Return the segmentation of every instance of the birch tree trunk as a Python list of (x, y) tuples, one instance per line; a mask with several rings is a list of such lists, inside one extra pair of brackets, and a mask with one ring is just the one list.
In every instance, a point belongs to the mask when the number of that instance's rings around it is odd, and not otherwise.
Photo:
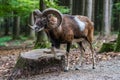
[(92, 0), (87, 0), (88, 5), (87, 8), (87, 16), (90, 18), (88, 19), (92, 19)]
[(95, 13), (95, 0), (93, 0), (92, 3), (92, 20), (94, 23), (95, 15), (94, 17)]
[(109, 22), (108, 18), (109, 14), (108, 16), (108, 6), (109, 0), (104, 0), (104, 25), (105, 31), (105, 35), (108, 35), (110, 32), (109, 27), (109, 23), (108, 20)]
[(70, 13), (72, 16), (73, 6), (73, 0), (70, 0)]
[(111, 31), (111, 20), (112, 10), (111, 12), (112, 8), (112, 5), (111, 7), (112, 3), (112, 0), (104, 0), (104, 25), (105, 35), (108, 36), (110, 35)]
[[(34, 17), (32, 12), (30, 15), (30, 25), (33, 25), (34, 23)], [(30, 37), (35, 40), (35, 31), (31, 29), (30, 32)]]
[(113, 0), (109, 0), (109, 21), (110, 31), (111, 33), (111, 29), (112, 19), (112, 10), (113, 4)]

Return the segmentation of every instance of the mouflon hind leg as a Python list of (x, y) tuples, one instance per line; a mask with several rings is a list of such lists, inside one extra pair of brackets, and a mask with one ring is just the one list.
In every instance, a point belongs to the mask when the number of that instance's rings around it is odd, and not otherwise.
[(79, 68), (83, 66), (83, 59), (85, 50), (82, 44), (82, 42), (80, 42), (78, 43), (80, 51), (81, 52), (79, 60), (78, 60), (76, 65), (75, 66), (76, 71), (77, 70), (81, 69)]
[(68, 59), (70, 50), (71, 43), (67, 43), (66, 55), (67, 59), (66, 58), (65, 63), (66, 63), (64, 71), (67, 72), (69, 69), (69, 57)]

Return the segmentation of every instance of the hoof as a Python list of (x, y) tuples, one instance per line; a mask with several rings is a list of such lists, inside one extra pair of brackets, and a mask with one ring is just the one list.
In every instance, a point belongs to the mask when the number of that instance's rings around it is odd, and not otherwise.
[(80, 66), (78, 65), (76, 65), (75, 68), (75, 70), (80, 70)]
[(64, 70), (64, 72), (68, 72), (70, 70)]
[(64, 70), (64, 72), (68, 72), (69, 70), (69, 68), (67, 66)]
[(92, 67), (92, 69), (95, 69), (95, 67)]
[(75, 70), (80, 70), (80, 68), (78, 67), (76, 67)]
[(75, 68), (75, 70), (81, 70), (79, 68)]

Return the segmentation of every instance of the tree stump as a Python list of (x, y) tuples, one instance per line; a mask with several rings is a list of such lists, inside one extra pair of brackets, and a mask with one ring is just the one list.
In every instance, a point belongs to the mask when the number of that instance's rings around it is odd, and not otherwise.
[(9, 78), (8, 79), (8, 80), (12, 80), (16, 78), (23, 77), (21, 76), (25, 77), (28, 76), (42, 73), (46, 73), (50, 72), (59, 71), (63, 70), (64, 66), (65, 58), (64, 60), (65, 56), (65, 51), (60, 50), (56, 50), (56, 52), (58, 59), (54, 58), (54, 54), (49, 53), (45, 53), (46, 51), (49, 52), (51, 51), (48, 49), (34, 49), (36, 50), (32, 50), (28, 52), (22, 53), (20, 54), (13, 70)]

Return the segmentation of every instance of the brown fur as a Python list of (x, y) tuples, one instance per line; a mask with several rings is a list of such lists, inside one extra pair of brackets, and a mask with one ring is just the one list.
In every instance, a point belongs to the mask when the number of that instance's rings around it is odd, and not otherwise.
[[(85, 29), (85, 30), (81, 32), (78, 28), (79, 27), (75, 24), (74, 20), (70, 19), (68, 16), (64, 16), (63, 18), (63, 22), (60, 27), (54, 28), (53, 26), (55, 22), (56, 25), (57, 19), (56, 17), (50, 17), (49, 19), (50, 21), (48, 26), (52, 28), (53, 28), (53, 33), (57, 39), (61, 38), (62, 42), (72, 42), (75, 36), (79, 38), (83, 38), (81, 37), (86, 36), (91, 43), (93, 40), (93, 35), (94, 31), (93, 22), (88, 19), (87, 17), (83, 16), (81, 16), (77, 15), (77, 16), (80, 20), (81, 21), (82, 21), (86, 24)], [(46, 32), (50, 31), (48, 30), (50, 29), (47, 30), (46, 28)], [(61, 29), (58, 29), (59, 28)]]

